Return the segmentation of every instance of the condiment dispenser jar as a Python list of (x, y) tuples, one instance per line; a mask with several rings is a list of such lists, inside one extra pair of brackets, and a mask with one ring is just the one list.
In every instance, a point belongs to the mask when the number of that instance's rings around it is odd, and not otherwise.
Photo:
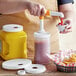
[(27, 36), (26, 32), (23, 31), (23, 26), (15, 24), (7, 24), (9, 25), (4, 25), (2, 29), (1, 31), (0, 29), (0, 46), (1, 44), (0, 49), (1, 51), (0, 56), (5, 60), (13, 59), (20, 58), (27, 58)]

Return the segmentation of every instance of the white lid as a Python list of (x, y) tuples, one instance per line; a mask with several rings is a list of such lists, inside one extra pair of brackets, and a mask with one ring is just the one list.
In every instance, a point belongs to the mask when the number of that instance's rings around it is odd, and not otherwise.
[(15, 70), (16, 69), (22, 69), (31, 65), (32, 63), (32, 61), (28, 59), (15, 59), (11, 60), (5, 61), (2, 63), (2, 68), (7, 69)]
[(25, 75), (26, 73), (26, 71), (24, 70), (18, 70), (17, 73), (19, 75)]
[(39, 38), (49, 38), (50, 37), (50, 33), (46, 32), (35, 32), (34, 35), (34, 37)]
[(8, 24), (3, 26), (3, 31), (10, 32), (18, 32), (23, 30), (23, 26), (16, 24)]
[(32, 64), (32, 65), (25, 68), (24, 68), (28, 74), (29, 73), (36, 74), (45, 72), (46, 71), (46, 67), (44, 65), (38, 64)]

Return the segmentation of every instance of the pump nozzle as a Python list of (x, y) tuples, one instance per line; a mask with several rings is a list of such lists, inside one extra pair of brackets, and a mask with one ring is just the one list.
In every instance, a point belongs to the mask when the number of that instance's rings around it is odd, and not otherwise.
[(51, 16), (59, 16), (61, 21), (61, 25), (63, 25), (63, 21), (64, 15), (62, 12), (55, 12), (48, 10), (47, 10), (45, 14), (46, 17)]
[(50, 12), (51, 16), (59, 16), (60, 18), (64, 18), (64, 14), (61, 12), (54, 12), (52, 11)]
[(44, 12), (46, 12), (45, 15), (46, 16), (59, 16), (60, 18), (64, 18), (64, 14), (61, 12), (56, 12), (48, 10), (46, 11)]
[(44, 27), (44, 16), (40, 16), (39, 19), (40, 17), (40, 31), (38, 32), (45, 32)]

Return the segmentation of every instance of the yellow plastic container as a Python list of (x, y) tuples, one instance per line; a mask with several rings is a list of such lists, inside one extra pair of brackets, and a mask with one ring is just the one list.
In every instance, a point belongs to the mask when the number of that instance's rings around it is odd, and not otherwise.
[(13, 59), (20, 58), (27, 58), (27, 35), (23, 30), (23, 26), (18, 25), (14, 24), (10, 24), (8, 25), (4, 25), (2, 30), (0, 32), (0, 47), (1, 51), (0, 56), (5, 60)]

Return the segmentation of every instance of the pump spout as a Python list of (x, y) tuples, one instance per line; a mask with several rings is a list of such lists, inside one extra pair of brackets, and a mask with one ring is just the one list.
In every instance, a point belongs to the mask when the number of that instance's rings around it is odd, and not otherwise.
[(60, 18), (64, 18), (64, 14), (61, 12), (56, 12), (50, 11), (50, 15), (53, 16), (59, 16)]
[(59, 16), (60, 18), (64, 18), (64, 14), (62, 12), (58, 12), (47, 10), (45, 11), (45, 15), (46, 17), (55, 16)]

